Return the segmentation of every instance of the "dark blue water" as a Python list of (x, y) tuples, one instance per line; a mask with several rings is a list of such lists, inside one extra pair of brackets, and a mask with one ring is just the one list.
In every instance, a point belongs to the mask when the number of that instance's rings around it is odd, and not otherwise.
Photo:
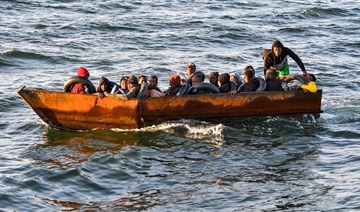
[[(6, 211), (57, 211), (66, 210), (111, 211), (135, 210), (160, 211), (355, 211), (360, 210), (360, 58), (360, 3), (356, 1), (264, 1), (256, 3), (249, 1), (133, 1), (35, 0), (2, 0), (0, 6), (0, 147), (0, 207)], [(194, 120), (169, 122), (139, 130), (106, 130), (83, 132), (68, 132), (49, 129), (15, 92), (23, 85), (35, 89), (61, 90), (64, 82), (82, 65), (89, 69), (92, 81), (96, 84), (101, 75), (117, 82), (122, 76), (132, 74), (159, 75), (161, 88), (167, 88), (167, 77), (170, 73), (185, 72), (185, 63), (195, 62), (198, 69), (206, 73), (212, 71), (241, 73), (246, 65), (253, 65), (260, 77), (262, 73), (261, 51), (278, 38), (300, 56), (309, 72), (316, 74), (319, 88), (323, 89), (322, 113), (318, 120), (311, 117), (270, 117), (250, 118), (220, 123), (204, 122)], [(290, 66), (293, 73), (302, 72), (290, 58)]]

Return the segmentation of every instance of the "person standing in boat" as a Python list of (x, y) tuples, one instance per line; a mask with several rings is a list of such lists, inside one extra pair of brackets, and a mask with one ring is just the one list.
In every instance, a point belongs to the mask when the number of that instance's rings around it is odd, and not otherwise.
[(112, 96), (119, 99), (127, 99), (136, 98), (139, 92), (139, 87), (137, 78), (134, 76), (130, 76), (127, 82), (128, 92), (127, 94), (111, 94), (107, 92), (104, 92), (105, 96)]
[(148, 88), (146, 92), (146, 97), (161, 97), (166, 95), (159, 89), (157, 85), (158, 85), (158, 77), (154, 75), (152, 75), (151, 77), (150, 75), (149, 81)]
[(288, 62), (288, 56), (292, 58), (295, 61), (302, 71), (304, 76), (308, 73), (307, 72), (303, 63), (301, 59), (290, 49), (286, 47), (278, 40), (277, 40), (273, 42), (271, 50), (269, 49), (265, 49), (263, 53), (264, 69), (264, 77), (266, 74), (266, 70), (270, 68), (274, 68), (277, 72), (278, 77), (281, 79), (285, 79), (290, 73)]
[[(75, 83), (70, 89), (70, 92), (73, 93), (81, 94), (85, 94), (89, 93), (86, 88), (86, 86), (81, 82), (77, 82), (79, 83)], [(77, 71), (77, 76), (82, 78), (87, 79), (90, 77), (90, 73), (88, 71), (85, 67), (79, 67)]]

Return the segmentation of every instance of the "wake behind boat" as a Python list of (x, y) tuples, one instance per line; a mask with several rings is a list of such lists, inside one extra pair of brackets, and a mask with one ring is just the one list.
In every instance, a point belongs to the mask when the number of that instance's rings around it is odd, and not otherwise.
[(257, 92), (253, 92), (237, 93), (236, 95), (222, 94), (206, 94), (175, 96), (168, 96), (156, 98), (136, 98), (127, 100), (110, 97), (100, 98), (96, 95), (84, 94), (75, 94), (64, 92), (26, 89), (24, 85), (18, 92), (18, 93), (29, 105), (41, 119), (47, 123), (50, 127), (59, 129), (72, 130), (109, 129), (115, 128), (126, 129), (136, 129), (170, 120), (187, 119), (204, 119), (260, 116), (306, 114), (318, 114), (322, 112), (321, 108), (322, 90), (319, 90), (315, 93), (306, 93), (301, 90), (293, 91)]

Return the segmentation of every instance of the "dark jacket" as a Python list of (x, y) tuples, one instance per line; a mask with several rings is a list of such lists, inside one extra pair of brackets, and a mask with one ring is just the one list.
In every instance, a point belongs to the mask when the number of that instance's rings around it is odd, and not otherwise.
[(220, 86), (219, 87), (220, 93), (226, 93), (230, 92), (231, 89), (230, 76), (228, 73), (223, 73), (225, 74), (221, 74), (218, 78), (218, 82), (222, 85)]
[(249, 82), (241, 84), (238, 90), (240, 92), (253, 92), (257, 90), (260, 85), (259, 81), (254, 78), (250, 79)]
[(205, 78), (205, 74), (203, 72), (199, 71), (195, 71), (195, 72), (188, 76), (187, 77), (186, 81), (191, 87), (192, 85), (192, 78), (196, 75), (197, 75), (201, 78), (201, 82), (204, 82)]
[(106, 85), (106, 93), (107, 92), (110, 93), (111, 93), (112, 89), (111, 83), (110, 82), (107, 78), (103, 77), (101, 77), (99, 81), (99, 82), (98, 86), (96, 90), (99, 94), (100, 91), (101, 93), (105, 92), (101, 90), (101, 86), (104, 82)]
[(276, 65), (281, 63), (285, 58), (287, 56), (291, 57), (297, 64), (301, 69), (303, 71), (305, 71), (305, 67), (303, 63), (299, 57), (290, 49), (286, 47), (282, 47), (282, 52), (279, 58), (276, 58), (272, 50), (265, 50), (263, 55), (264, 63), (264, 75), (265, 77), (266, 70)]
[(171, 88), (171, 86), (166, 90), (164, 92), (166, 96), (176, 96), (180, 89), (181, 89), (181, 85), (177, 86), (172, 86)]
[(283, 81), (279, 79), (268, 79), (270, 80), (266, 80), (266, 86), (265, 91), (282, 91), (283, 89), (282, 90), (282, 85)]
[(117, 94), (121, 96), (117, 96), (121, 98), (119, 99), (126, 99), (137, 98), (137, 96), (139, 92), (139, 86), (137, 86), (133, 88), (129, 90), (130, 91), (126, 94)]

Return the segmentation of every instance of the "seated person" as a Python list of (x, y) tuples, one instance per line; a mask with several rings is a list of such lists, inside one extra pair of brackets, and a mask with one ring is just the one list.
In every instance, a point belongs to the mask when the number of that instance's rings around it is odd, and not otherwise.
[[(87, 94), (89, 93), (86, 89), (85, 85), (83, 83), (79, 82), (77, 83), (76, 83), (70, 87), (70, 92), (72, 93), (83, 94)], [(88, 79), (90, 76), (90, 74), (87, 69), (83, 67), (79, 67), (77, 71), (77, 76), (80, 77)]]
[(225, 73), (221, 74), (218, 78), (218, 86), (221, 94), (222, 93), (227, 93), (231, 91), (231, 87), (230, 76), (228, 73)]
[(144, 75), (140, 75), (137, 80), (138, 80), (139, 90), (137, 97), (137, 98), (141, 98), (146, 97), (146, 92), (148, 88), (148, 84), (147, 80), (148, 81), (146, 76)]
[(197, 84), (203, 82), (203, 80), (200, 75), (194, 75), (192, 78), (192, 83), (191, 84), (192, 86)]
[(306, 73), (305, 75), (305, 79), (309, 82), (305, 85), (306, 84), (301, 85), (301, 87), (304, 91), (308, 91), (314, 93), (318, 92), (317, 91), (316, 81), (317, 79), (314, 74)]
[(196, 65), (193, 63), (188, 63), (186, 66), (186, 71), (187, 75), (186, 78), (187, 76), (186, 82), (191, 85), (190, 86), (192, 85), (192, 77), (193, 75), (196, 71)]
[(105, 96), (104, 93), (105, 92), (112, 94), (114, 94), (116, 89), (116, 87), (118, 87), (115, 83), (111, 83), (107, 78), (103, 77), (101, 77), (99, 81), (99, 85), (96, 90), (97, 93), (100, 98), (103, 98)]
[(127, 82), (129, 78), (128, 76), (125, 76), (121, 78), (120, 81), (120, 87), (118, 91), (115, 93), (123, 94), (127, 94), (128, 92), (127, 86)]
[(266, 86), (265, 91), (283, 91), (283, 87), (282, 86), (284, 82), (278, 78), (277, 78), (276, 74), (276, 70), (271, 68), (267, 69), (266, 72), (265, 76), (266, 82)]
[(148, 81), (146, 76), (145, 75), (141, 75), (137, 78), (138, 82), (139, 85), (143, 83), (143, 82), (147, 83)]
[(303, 89), (306, 92), (310, 92), (315, 93), (317, 92), (316, 79), (315, 75), (308, 73), (306, 73), (304, 77), (300, 75), (289, 75), (285, 80), (285, 82), (288, 82), (288, 89), (291, 90)]
[(239, 87), (238, 91), (241, 92), (253, 92), (257, 90), (257, 89), (260, 85), (259, 81), (254, 78), (254, 72), (251, 70), (245, 70), (244, 75), (244, 83)]
[(119, 99), (127, 99), (136, 98), (139, 92), (138, 80), (137, 79), (135, 76), (130, 76), (127, 82), (128, 92), (127, 94), (111, 94), (105, 91), (104, 94), (106, 96), (113, 96)]
[(208, 76), (209, 78), (209, 82), (217, 87), (218, 87), (218, 81), (219, 73), (217, 72), (210, 72)]
[(234, 82), (236, 86), (236, 91), (242, 83), (242, 80), (239, 74), (235, 73), (231, 73), (233, 74), (230, 74), (230, 81)]
[(255, 77), (255, 73), (256, 73), (254, 68), (252, 67), (254, 66), (249, 65), (245, 67), (244, 71), (248, 70), (253, 72), (253, 77)]
[(158, 85), (158, 80), (157, 76), (154, 75), (149, 78), (148, 90), (147, 88), (146, 92), (146, 96), (149, 97), (161, 97), (166, 95), (159, 89), (157, 85)]
[(177, 74), (170, 74), (169, 77), (169, 81), (170, 87), (166, 90), (164, 92), (165, 95), (168, 96), (176, 96), (179, 91), (180, 90), (182, 85), (181, 84), (181, 77)]
[(305, 76), (305, 80), (306, 78), (308, 82), (312, 82), (310, 81), (316, 82), (317, 79), (314, 74), (307, 73)]

